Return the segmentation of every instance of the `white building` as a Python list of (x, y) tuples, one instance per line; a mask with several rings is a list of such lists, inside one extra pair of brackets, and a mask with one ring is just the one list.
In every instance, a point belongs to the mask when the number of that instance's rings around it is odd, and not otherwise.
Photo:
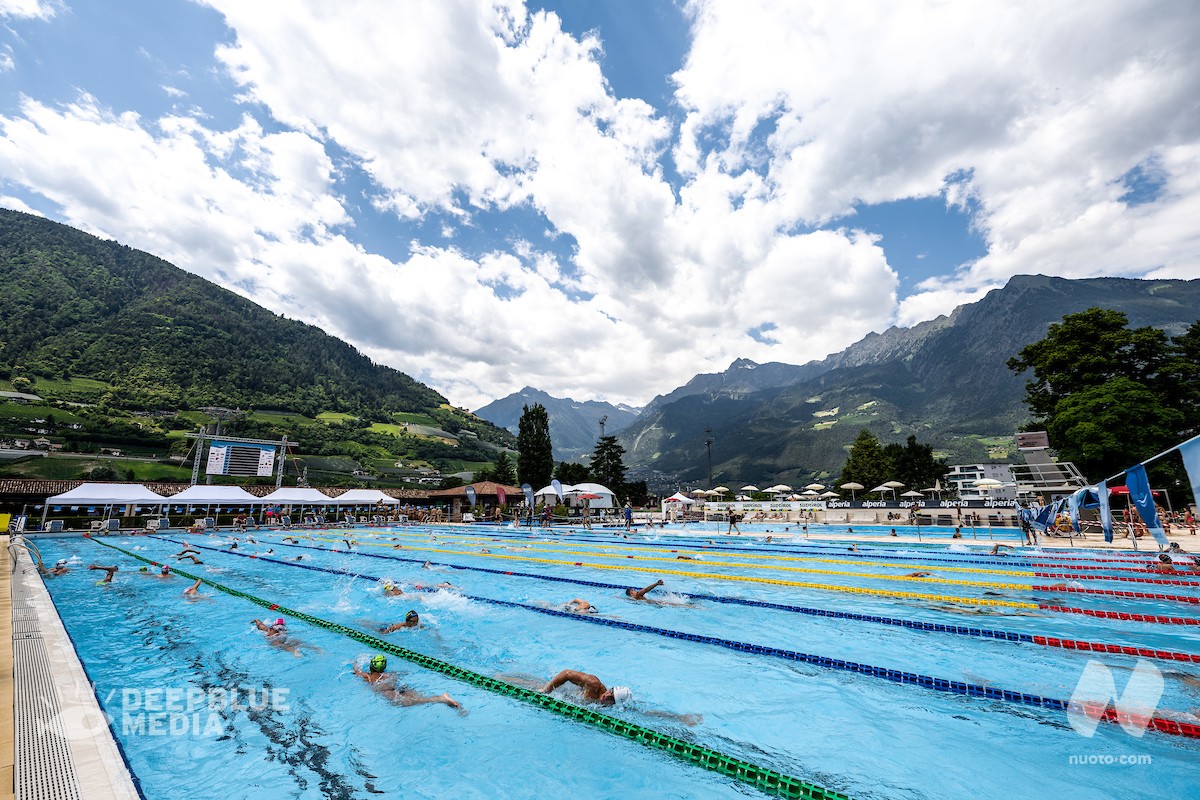
[[(951, 465), (945, 482), (956, 491), (960, 500), (1014, 500), (1018, 497), (1011, 463), (987, 463), (985, 464), (969, 464)], [(988, 487), (977, 486), (976, 482), (981, 480), (998, 481), (1000, 485)]]

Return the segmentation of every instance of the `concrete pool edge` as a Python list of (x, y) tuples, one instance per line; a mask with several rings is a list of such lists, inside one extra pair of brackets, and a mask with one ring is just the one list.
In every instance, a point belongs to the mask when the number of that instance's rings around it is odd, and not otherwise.
[[(18, 781), (44, 790), (49, 783), (55, 784), (52, 796), (77, 797), (83, 800), (135, 800), (141, 796), (97, 701), (94, 691), (56, 608), (29, 554), (22, 549), (18, 554), (16, 571), (7, 576), (9, 585), (12, 662), (6, 673), (12, 676), (14, 722), (21, 723), (21, 731), (13, 726), (14, 792)], [(51, 754), (61, 758), (65, 751), (68, 761), (65, 777), (62, 763), (49, 763)], [(32, 683), (40, 678), (43, 685), (35, 688)]]

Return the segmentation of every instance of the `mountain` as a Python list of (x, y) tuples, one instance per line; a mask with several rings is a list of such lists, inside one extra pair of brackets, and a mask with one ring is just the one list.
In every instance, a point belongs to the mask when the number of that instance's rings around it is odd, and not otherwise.
[(1097, 306), (1124, 311), (1132, 327), (1151, 325), (1177, 336), (1200, 316), (1200, 280), (1145, 281), (1115, 278), (1072, 280), (1042, 276), (1017, 276), (976, 303), (958, 307), (953, 313), (909, 328), (873, 333), (843, 351), (821, 361), (794, 367), (777, 363), (762, 371), (753, 362), (737, 361), (723, 374), (699, 376), (674, 392), (655, 399), (636, 423), (620, 434), (631, 472), (650, 480), (706, 482), (710, 437), (714, 482), (806, 483), (809, 478), (837, 476), (850, 443), (861, 429), (869, 429), (883, 441), (902, 441), (910, 434), (930, 444), (952, 463), (1011, 459), (1011, 436), (1028, 417), (1023, 401), (1025, 377), (1013, 374), (1004, 363), (1024, 346), (1043, 337), (1049, 325), (1066, 315)]
[[(3, 312), (0, 316), (0, 378), (57, 400), (81, 402), (95, 408), (145, 412), (212, 407), (269, 409), (312, 417), (324, 412), (366, 427), (371, 420), (384, 424), (415, 420), (455, 433), (466, 429), (495, 444), (512, 444), (511, 435), (450, 405), (439, 393), (399, 371), (375, 363), (348, 344), (306, 323), (282, 318), (244, 298), (151, 255), (33, 215), (0, 209), (0, 283), (4, 288)], [(420, 419), (396, 420), (395, 414), (417, 415)]]
[(474, 415), (517, 434), (524, 406), (540, 404), (546, 409), (549, 420), (551, 439), (555, 461), (577, 461), (591, 455), (600, 434), (599, 420), (605, 417), (605, 432), (609, 434), (617, 433), (635, 422), (641, 410), (624, 405), (615, 406), (606, 402), (594, 401), (581, 402), (567, 398), (557, 398), (531, 387), (525, 387), (519, 391), (494, 401), (476, 410)]

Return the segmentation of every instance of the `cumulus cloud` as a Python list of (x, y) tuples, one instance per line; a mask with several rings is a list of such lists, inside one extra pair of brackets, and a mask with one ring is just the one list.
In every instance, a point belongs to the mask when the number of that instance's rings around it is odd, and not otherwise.
[[(201, 108), (153, 118), (90, 97), (26, 99), (0, 121), (0, 169), (21, 196), (44, 197), (63, 221), (139, 246), (286, 314), (318, 325), (471, 408), (529, 384), (561, 396), (638, 404), (740, 357), (799, 363), (845, 347), (869, 331), (943, 314), (1021, 272), (1195, 277), (1198, 258), (1200, 79), (1192, 61), (1200, 28), (1190, 8), (1170, 3), (880, 3), (870, 15), (831, 1), (795, 5), (746, 0), (695, 0), (686, 6), (692, 37), (685, 63), (675, 76), (677, 110), (617, 96), (604, 76), (599, 35), (572, 36), (552, 13), (530, 10), (519, 0), (350, 1), (336, 5), (205, 0), (224, 16), (230, 35), (213, 48), (237, 88), (241, 119), (221, 127)], [(969, 207), (988, 253), (899, 300), (900, 281), (876, 235), (846, 216), (856, 205), (932, 196)], [(407, 245), (402, 256), (384, 256), (366, 244), (364, 208), (384, 214)], [(523, 221), (519, 232), (467, 248), (460, 235), (508, 213)], [(1149, 176), (1150, 188), (1132, 186), (1134, 174)], [(174, 94), (161, 78), (147, 87)]]
[(52, 0), (0, 0), (0, 17), (32, 19), (48, 19), (54, 16), (61, 4)]

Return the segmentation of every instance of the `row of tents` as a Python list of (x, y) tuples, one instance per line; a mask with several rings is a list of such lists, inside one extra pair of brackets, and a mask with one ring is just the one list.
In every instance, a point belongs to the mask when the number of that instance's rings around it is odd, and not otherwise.
[(47, 506), (89, 505), (118, 506), (132, 505), (137, 506), (181, 505), (192, 506), (216, 505), (229, 506), (272, 505), (284, 506), (291, 505), (401, 505), (404, 501), (393, 498), (378, 490), (364, 489), (352, 489), (336, 497), (331, 497), (313, 488), (282, 487), (263, 497), (256, 496), (239, 486), (223, 485), (193, 485), (173, 495), (161, 495), (140, 484), (85, 483), (64, 493), (47, 498)]

